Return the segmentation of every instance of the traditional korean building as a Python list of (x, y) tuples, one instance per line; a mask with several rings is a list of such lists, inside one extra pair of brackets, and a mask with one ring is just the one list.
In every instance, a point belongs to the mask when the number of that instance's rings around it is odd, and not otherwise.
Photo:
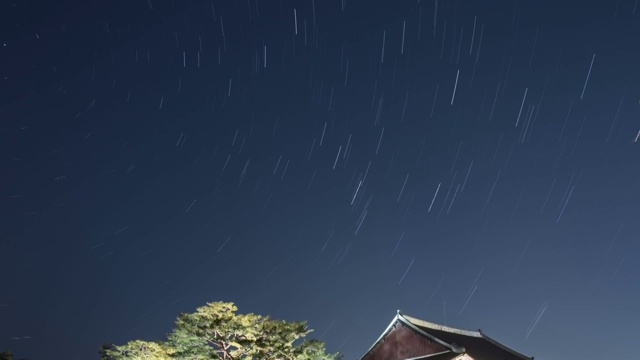
[(485, 335), (481, 330), (475, 331), (463, 330), (433, 323), (408, 316), (399, 312), (397, 314), (386, 329), (361, 359), (362, 360), (480, 360), (533, 360), (533, 357), (528, 357), (513, 350)]

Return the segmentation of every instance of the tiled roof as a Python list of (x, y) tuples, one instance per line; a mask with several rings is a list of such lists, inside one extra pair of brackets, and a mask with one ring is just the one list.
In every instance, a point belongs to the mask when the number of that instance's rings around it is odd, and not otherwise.
[(532, 360), (533, 358), (524, 355), (510, 348), (487, 336), (480, 330), (475, 331), (459, 329), (430, 322), (399, 313), (397, 316), (400, 321), (405, 321), (415, 326), (426, 333), (455, 347), (456, 345), (464, 348), (467, 353), (476, 360), (492, 359), (498, 357), (503, 360)]

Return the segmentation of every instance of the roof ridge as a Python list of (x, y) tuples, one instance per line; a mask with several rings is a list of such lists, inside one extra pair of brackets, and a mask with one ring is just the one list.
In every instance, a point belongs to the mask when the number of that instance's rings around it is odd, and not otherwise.
[(415, 325), (420, 326), (431, 329), (469, 336), (476, 337), (484, 337), (483, 333), (479, 330), (477, 331), (461, 329), (439, 324), (420, 319), (404, 314), (399, 314), (403, 317)]

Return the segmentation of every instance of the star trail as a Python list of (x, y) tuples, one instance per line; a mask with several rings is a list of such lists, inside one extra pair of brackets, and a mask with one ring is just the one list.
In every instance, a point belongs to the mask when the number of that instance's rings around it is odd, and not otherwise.
[(315, 336), (349, 359), (360, 359), (382, 332), (398, 309), (426, 320), (464, 329), (481, 329), (499, 341), (536, 358), (600, 359), (630, 357), (639, 335), (640, 271), (638, 234), (640, 230), (640, 49), (638, 0), (450, 1), (428, 0), (235, 0), (37, 1), (11, 0), (0, 5), (6, 19), (0, 26), (0, 122), (2, 141), (0, 272), (0, 348), (27, 359), (95, 359), (101, 344), (136, 339), (157, 340), (169, 332), (177, 315), (212, 301), (234, 301), (241, 310), (288, 320), (307, 320)]

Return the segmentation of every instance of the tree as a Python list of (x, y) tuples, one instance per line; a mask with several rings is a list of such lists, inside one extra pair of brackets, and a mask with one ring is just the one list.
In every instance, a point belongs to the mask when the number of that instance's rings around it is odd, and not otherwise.
[(305, 322), (290, 322), (279, 320), (273, 320), (268, 317), (254, 314), (237, 314), (237, 307), (232, 303), (214, 302), (198, 308), (194, 313), (179, 315), (175, 323), (175, 327), (164, 342), (153, 342), (137, 340), (131, 341), (124, 345), (104, 345), (101, 352), (103, 360), (123, 360), (128, 359), (161, 360), (175, 359), (194, 360), (216, 359), (233, 360), (327, 360), (342, 359), (338, 354), (327, 354), (323, 341), (302, 339), (311, 332), (307, 327)]
[(13, 358), (13, 354), (9, 351), (2, 351), (4, 352), (0, 352), (0, 360), (12, 360)]

